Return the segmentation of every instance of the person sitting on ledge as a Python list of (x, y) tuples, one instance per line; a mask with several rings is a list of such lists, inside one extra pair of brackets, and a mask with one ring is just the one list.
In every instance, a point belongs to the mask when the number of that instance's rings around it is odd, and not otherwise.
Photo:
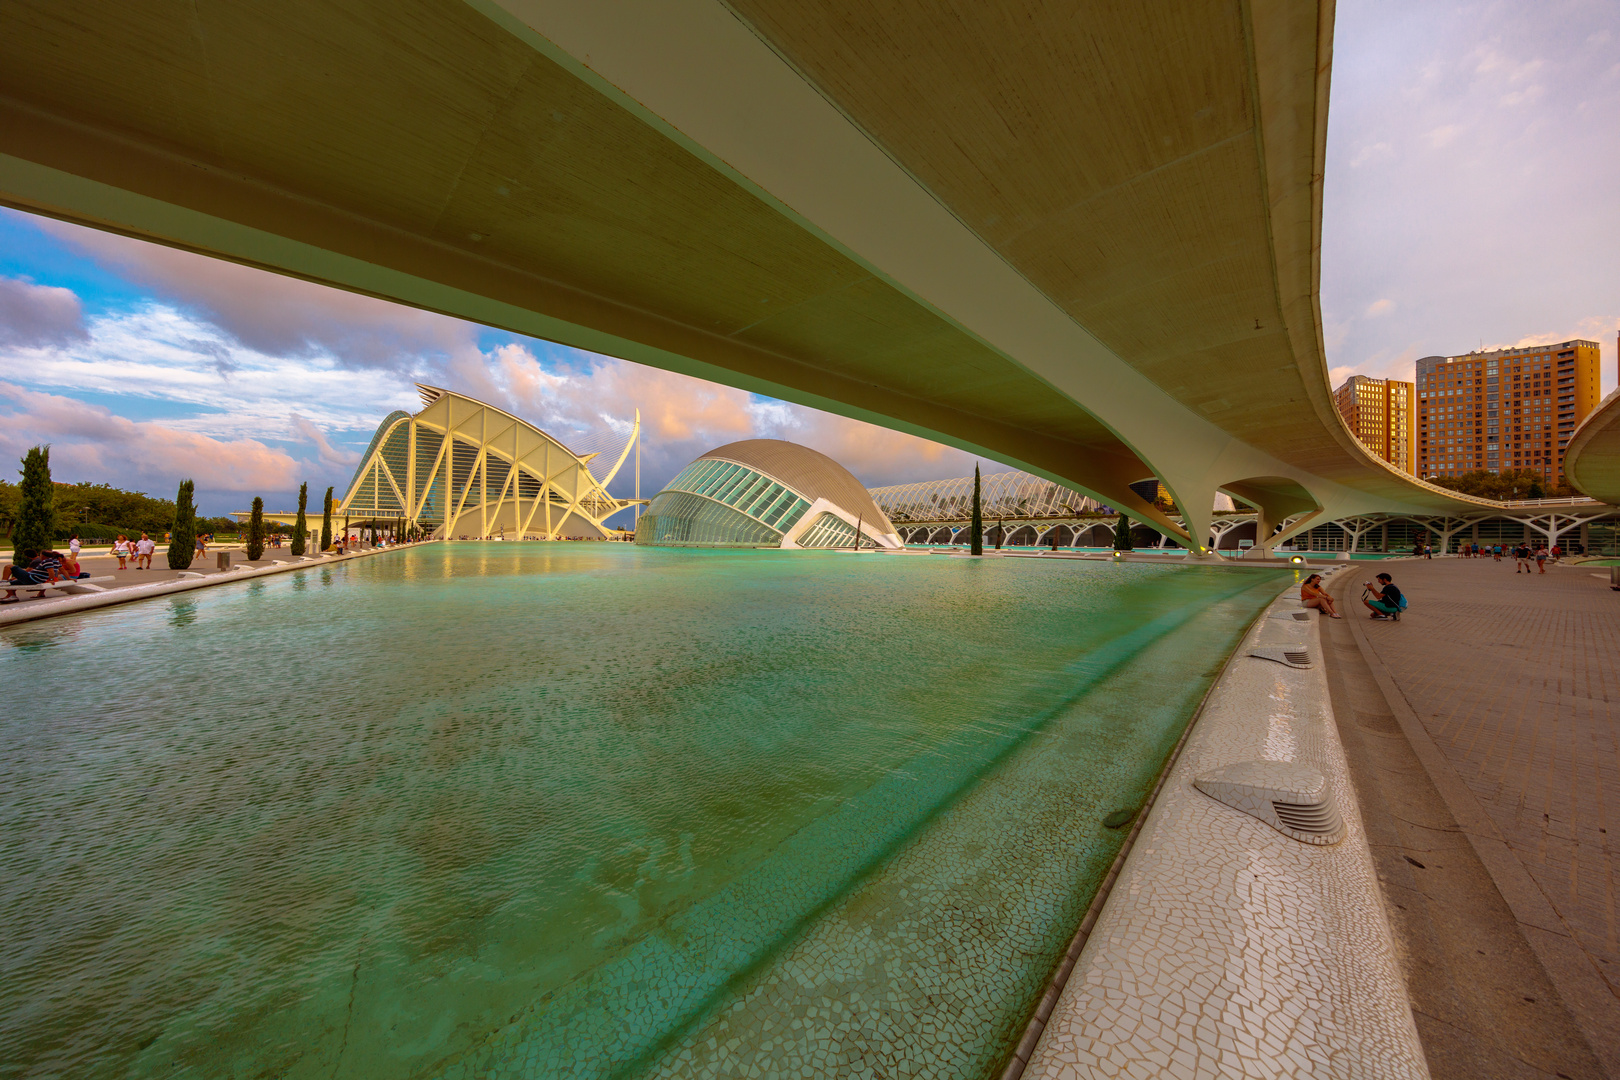
[(1370, 619), (1394, 619), (1398, 621), (1402, 598), (1401, 592), (1393, 583), (1391, 575), (1387, 573), (1377, 574), (1378, 586), (1371, 582), (1364, 582), (1365, 588), (1374, 591), (1377, 598), (1370, 600), (1363, 594), (1363, 602), (1371, 612)]
[(42, 596), (44, 587), (55, 583), (61, 576), (62, 558), (52, 551), (35, 553), (22, 552), (20, 562), (6, 565), (0, 573), (9, 585), (4, 598), (0, 598), (0, 603), (14, 603), (20, 599), (16, 594), (17, 588), (40, 588), (38, 596)]
[(1321, 575), (1314, 573), (1306, 578), (1301, 587), (1301, 601), (1305, 607), (1319, 610), (1328, 617), (1337, 619), (1342, 617), (1337, 613), (1333, 599), (1321, 585)]

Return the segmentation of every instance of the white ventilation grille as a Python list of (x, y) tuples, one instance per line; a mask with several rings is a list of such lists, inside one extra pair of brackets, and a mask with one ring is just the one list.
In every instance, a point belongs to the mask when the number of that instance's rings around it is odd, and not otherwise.
[(1263, 645), (1252, 648), (1249, 653), (1250, 656), (1273, 661), (1294, 668), (1312, 668), (1313, 660), (1308, 646), (1300, 644), (1298, 645)]
[(1330, 845), (1344, 837), (1345, 826), (1324, 776), (1316, 770), (1299, 764), (1269, 761), (1247, 761), (1198, 775), (1194, 781), (1194, 786), (1214, 799), (1259, 819), (1290, 838), (1314, 845)]

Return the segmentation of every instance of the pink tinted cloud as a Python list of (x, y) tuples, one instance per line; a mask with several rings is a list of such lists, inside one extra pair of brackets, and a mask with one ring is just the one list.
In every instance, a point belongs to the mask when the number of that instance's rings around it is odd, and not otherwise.
[(289, 418), (291, 427), (295, 437), (311, 442), (316, 446), (319, 459), (322, 463), (337, 467), (352, 467), (358, 464), (361, 454), (339, 450), (332, 445), (325, 434), (313, 423), (297, 413), (292, 413)]
[(53, 475), (66, 483), (84, 480), (165, 493), (181, 479), (194, 479), (200, 489), (247, 492), (284, 490), (295, 487), (299, 464), (288, 454), (252, 439), (223, 440), (158, 424), (121, 418), (100, 406), (65, 397), (30, 391), (8, 383), (0, 383), (0, 452), (13, 460), (21, 457), (31, 445), (51, 443)]
[(0, 346), (34, 348), (66, 345), (87, 340), (89, 336), (84, 324), (82, 305), (76, 295), (67, 288), (34, 284), (28, 281), (11, 278), (0, 278)]
[(37, 226), (130, 280), (207, 319), (240, 344), (267, 355), (304, 357), (326, 353), (351, 366), (391, 368), (409, 372), (420, 366), (422, 356), (443, 357), (471, 348), (476, 340), (477, 328), (460, 320), (225, 261), (59, 221), (39, 219)]
[(626, 433), (635, 409), (641, 409), (644, 471), (651, 482), (664, 480), (697, 456), (725, 443), (752, 438), (777, 438), (798, 442), (830, 455), (872, 486), (970, 473), (974, 459), (964, 452), (918, 437), (793, 404), (757, 399), (745, 391), (621, 360), (577, 354), (578, 360), (544, 365), (522, 344), (504, 346), (468, 373), (469, 384), (455, 388), (489, 400), (551, 432), (566, 443), (607, 426)]

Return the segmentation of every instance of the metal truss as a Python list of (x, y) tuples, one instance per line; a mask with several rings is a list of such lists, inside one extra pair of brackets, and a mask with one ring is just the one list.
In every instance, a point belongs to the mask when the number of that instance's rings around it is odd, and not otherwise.
[(414, 416), (398, 413), (384, 420), (334, 514), (359, 519), (401, 520), (444, 537), (464, 536), (556, 539), (576, 535), (603, 536), (610, 531), (606, 518), (642, 503), (642, 499), (616, 499), (605, 490), (634, 449), (639, 453), (639, 409), (631, 430), (608, 471), (598, 479), (590, 467), (603, 456), (598, 453), (577, 454), (545, 432), (493, 406), (447, 390), (418, 384), (425, 408)]
[[(984, 519), (1033, 519), (1074, 516), (1099, 509), (1097, 501), (1049, 480), (1019, 471), (1010, 471), (983, 475), (981, 483), (981, 506)], [(966, 521), (971, 513), (973, 476), (870, 489), (870, 494), (893, 524)]]

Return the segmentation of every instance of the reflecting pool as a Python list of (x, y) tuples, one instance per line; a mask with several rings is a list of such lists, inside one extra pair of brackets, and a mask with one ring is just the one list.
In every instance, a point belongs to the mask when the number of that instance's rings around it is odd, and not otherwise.
[(1185, 723), (1249, 621), (1294, 575), (1270, 569), (852, 554), (648, 549), (624, 544), (439, 544), (13, 628), (0, 635), (0, 1077), (538, 1077), (762, 1075), (987, 1076), (1002, 1063), (1126, 832), (1103, 819), (1139, 806)]

